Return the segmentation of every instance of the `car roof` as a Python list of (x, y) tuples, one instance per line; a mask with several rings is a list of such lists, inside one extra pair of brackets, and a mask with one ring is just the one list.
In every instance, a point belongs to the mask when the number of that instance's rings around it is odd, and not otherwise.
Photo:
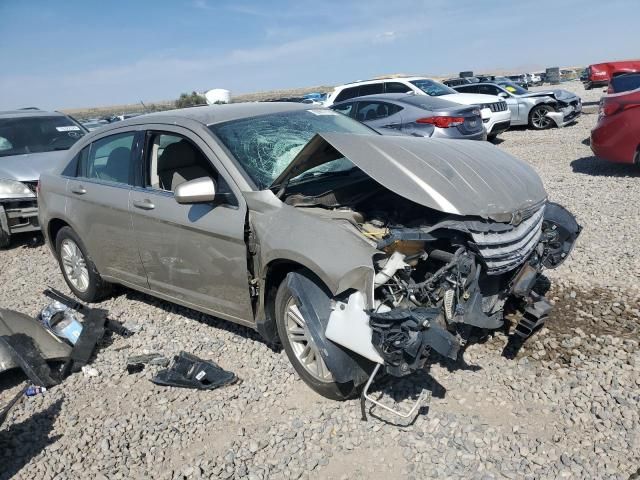
[(130, 125), (136, 125), (152, 123), (171, 123), (176, 119), (182, 118), (198, 122), (207, 126), (224, 122), (263, 115), (281, 113), (291, 111), (318, 109), (322, 107), (312, 105), (288, 102), (248, 102), (244, 103), (226, 104), (194, 107), (171, 110), (141, 115), (110, 124), (114, 128)]
[(405, 77), (393, 77), (383, 78), (364, 80), (360, 80), (353, 82), (340, 85), (336, 88), (350, 87), (368, 84), (375, 83), (387, 82), (396, 81), (402, 81), (425, 80), (432, 80), (428, 78), (420, 76), (409, 76)]
[(65, 116), (63, 113), (55, 111), (52, 112), (48, 111), (37, 110), (31, 109), (26, 109), (24, 110), (16, 110), (0, 111), (0, 119), (17, 118), (38, 117)]
[(387, 101), (392, 100), (401, 101), (407, 97), (415, 97), (416, 95), (412, 93), (389, 93), (385, 94), (381, 94), (369, 95), (360, 96), (348, 99), (340, 102), (337, 102), (333, 105), (338, 105), (356, 101), (372, 101), (376, 100), (381, 101)]
[(335, 103), (331, 107), (354, 102), (355, 101), (394, 101), (417, 108), (424, 108), (424, 103), (433, 108), (441, 109), (446, 108), (459, 109), (470, 108), (470, 105), (464, 105), (439, 97), (432, 97), (427, 95), (423, 95), (408, 93), (390, 93), (388, 94), (379, 94), (356, 97), (340, 102)]

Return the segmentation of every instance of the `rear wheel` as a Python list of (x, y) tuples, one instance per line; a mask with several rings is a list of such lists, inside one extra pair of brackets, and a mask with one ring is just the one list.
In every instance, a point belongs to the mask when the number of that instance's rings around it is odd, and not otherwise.
[(327, 367), (316, 344), (311, 337), (306, 320), (302, 314), (295, 298), (289, 289), (286, 280), (281, 283), (278, 289), (275, 302), (276, 322), (279, 338), (292, 365), (302, 380), (315, 391), (325, 397), (335, 400), (342, 400), (352, 397), (357, 391), (352, 382), (342, 383), (336, 382), (332, 374)]
[(69, 227), (63, 227), (58, 233), (56, 239), (56, 251), (63, 276), (68, 286), (73, 292), (75, 296), (86, 302), (95, 302), (101, 300), (109, 294), (111, 290), (111, 285), (102, 279), (82, 242), (75, 232)]
[(539, 130), (548, 129), (552, 124), (552, 120), (546, 114), (554, 111), (552, 107), (548, 105), (538, 105), (532, 109), (529, 115), (529, 125), (533, 128)]

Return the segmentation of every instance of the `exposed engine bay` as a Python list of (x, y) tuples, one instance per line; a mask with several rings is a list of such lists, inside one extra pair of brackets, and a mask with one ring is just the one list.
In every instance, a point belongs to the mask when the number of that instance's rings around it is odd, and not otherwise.
[[(374, 256), (373, 308), (366, 308), (360, 292), (350, 292), (343, 298), (336, 299), (326, 332), (327, 338), (375, 362), (383, 364), (388, 374), (404, 376), (422, 367), (432, 350), (455, 360), (460, 348), (479, 333), (503, 328), (506, 316), (515, 323), (515, 334), (526, 339), (543, 325), (551, 307), (542, 294), (534, 288), (544, 268), (556, 268), (568, 256), (581, 230), (572, 214), (557, 204), (545, 201), (526, 210), (514, 212), (499, 220), (448, 214), (417, 204), (390, 191), (367, 177), (323, 191), (321, 181), (304, 189), (292, 188), (284, 202), (309, 212), (338, 221), (355, 230), (380, 253)], [(366, 330), (367, 339), (361, 338)]]

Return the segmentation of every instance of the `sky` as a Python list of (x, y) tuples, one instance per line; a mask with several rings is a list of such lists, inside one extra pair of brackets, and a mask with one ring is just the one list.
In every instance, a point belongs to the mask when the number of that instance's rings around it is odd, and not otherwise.
[(276, 89), (338, 84), (393, 73), (445, 75), (467, 70), (483, 73), (502, 69), (518, 73), (553, 66), (580, 66), (605, 60), (640, 58), (640, 0), (362, 0), (331, 0), (325, 1), (287, 0), (264, 1), (240, 0), (0, 0), (0, 110), (29, 106), (51, 109), (114, 105), (175, 99), (183, 92), (225, 88), (236, 94)]

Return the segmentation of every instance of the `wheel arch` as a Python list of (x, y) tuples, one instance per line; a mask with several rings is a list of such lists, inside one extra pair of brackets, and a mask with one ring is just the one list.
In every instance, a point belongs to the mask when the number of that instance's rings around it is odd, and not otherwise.
[(326, 287), (326, 283), (322, 278), (313, 268), (298, 261), (285, 258), (279, 258), (271, 261), (263, 268), (263, 278), (261, 292), (261, 304), (262, 314), (257, 316), (256, 325), (257, 332), (268, 342), (274, 344), (279, 344), (279, 340), (276, 327), (275, 317), (275, 301), (277, 289), (289, 273), (300, 271), (306, 271), (317, 277)]
[(58, 218), (52, 218), (46, 226), (46, 233), (49, 240), (49, 245), (55, 257), (57, 258), (57, 254), (55, 246), (58, 233), (61, 229), (67, 226), (73, 229), (73, 228), (69, 223), (62, 219)]

